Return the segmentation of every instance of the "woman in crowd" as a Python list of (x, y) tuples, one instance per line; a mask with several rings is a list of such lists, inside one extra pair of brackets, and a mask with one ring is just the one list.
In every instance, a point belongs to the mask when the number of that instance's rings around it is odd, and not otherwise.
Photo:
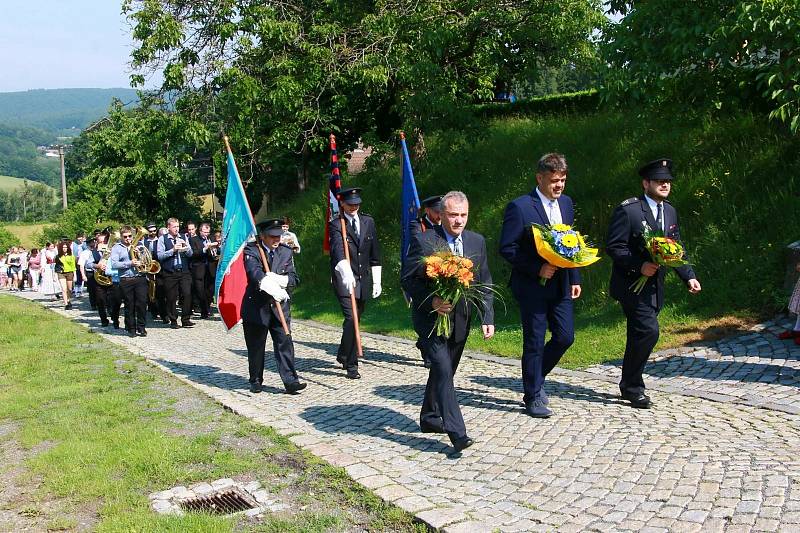
[(46, 296), (50, 296), (52, 300), (57, 300), (57, 295), (61, 294), (61, 287), (54, 270), (57, 253), (53, 243), (47, 242), (43, 252), (40, 272), (41, 276), (40, 283), (40, 292)]
[(8, 268), (6, 260), (6, 254), (0, 254), (0, 289), (5, 289), (8, 282)]
[(8, 278), (7, 287), (12, 291), (18, 290), (20, 278), (21, 258), (18, 247), (13, 246), (6, 260), (8, 267)]
[(76, 268), (76, 260), (71, 251), (70, 241), (62, 240), (57, 246), (57, 255), (55, 259), (55, 269), (61, 288), (62, 299), (65, 305), (65, 311), (72, 308), (70, 300), (70, 296), (72, 292)]
[(37, 247), (30, 250), (30, 256), (28, 260), (28, 268), (31, 281), (31, 289), (38, 292), (41, 276), (41, 263), (42, 257)]

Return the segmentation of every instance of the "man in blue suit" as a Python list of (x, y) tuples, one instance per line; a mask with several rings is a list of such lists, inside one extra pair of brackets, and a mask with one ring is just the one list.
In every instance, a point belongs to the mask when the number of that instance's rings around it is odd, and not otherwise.
[[(573, 300), (581, 295), (580, 277), (577, 268), (560, 269), (546, 262), (536, 251), (531, 228), (532, 224), (549, 225), (562, 223), (572, 225), (574, 221), (573, 201), (563, 193), (567, 176), (568, 167), (564, 156), (555, 152), (542, 156), (538, 163), (536, 178), (537, 186), (533, 191), (510, 202), (506, 207), (500, 240), (500, 254), (513, 266), (509, 286), (519, 304), (523, 336), (522, 370), (525, 410), (531, 416), (543, 419), (552, 415), (543, 385), (546, 377), (574, 341)], [(545, 345), (545, 337), (548, 327), (553, 336)], [(540, 282), (540, 277), (548, 280), (544, 286)]]

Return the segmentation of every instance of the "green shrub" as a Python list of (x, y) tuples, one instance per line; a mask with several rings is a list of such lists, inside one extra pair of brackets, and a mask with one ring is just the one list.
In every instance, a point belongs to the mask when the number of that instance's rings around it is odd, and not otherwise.
[(0, 253), (5, 253), (11, 246), (20, 246), (20, 239), (5, 228), (0, 225)]
[(584, 91), (539, 97), (527, 100), (519, 100), (514, 103), (492, 103), (482, 104), (475, 107), (477, 114), (484, 118), (518, 117), (573, 113), (590, 113), (598, 110), (600, 103), (600, 93), (593, 89)]

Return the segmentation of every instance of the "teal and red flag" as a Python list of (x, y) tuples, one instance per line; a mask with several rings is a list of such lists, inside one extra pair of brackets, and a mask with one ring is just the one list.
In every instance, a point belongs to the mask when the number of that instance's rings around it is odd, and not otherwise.
[(227, 154), (228, 180), (223, 219), (221, 251), (216, 276), (215, 294), (219, 312), (226, 330), (229, 331), (241, 322), (241, 309), (247, 282), (243, 252), (247, 242), (255, 238), (256, 230), (254, 221), (236, 165), (226, 136), (225, 141)]

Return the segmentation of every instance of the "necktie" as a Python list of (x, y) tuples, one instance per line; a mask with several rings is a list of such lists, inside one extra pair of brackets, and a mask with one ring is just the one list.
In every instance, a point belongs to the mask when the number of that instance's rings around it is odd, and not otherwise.
[(663, 217), (663, 208), (662, 203), (658, 203), (657, 206), (657, 212), (656, 223), (658, 227), (658, 229), (662, 231), (664, 230)]
[(269, 256), (269, 260), (268, 260), (270, 268), (271, 270), (272, 266), (274, 257), (274, 251), (272, 250), (270, 250), (268, 256)]
[(550, 201), (549, 217), (551, 225), (560, 223), (560, 219), (557, 202), (556, 200)]
[(360, 236), (359, 235), (358, 225), (355, 217), (354, 216), (351, 220), (351, 225), (356, 236)]
[[(174, 254), (175, 260), (174, 265), (178, 270), (182, 265), (181, 266), (181, 261), (180, 252), (176, 251)], [(172, 238), (173, 249), (175, 248), (176, 240), (175, 238)]]
[(453, 251), (455, 255), (459, 256), (463, 256), (463, 251), (461, 237), (459, 236), (454, 240), (453, 245)]

